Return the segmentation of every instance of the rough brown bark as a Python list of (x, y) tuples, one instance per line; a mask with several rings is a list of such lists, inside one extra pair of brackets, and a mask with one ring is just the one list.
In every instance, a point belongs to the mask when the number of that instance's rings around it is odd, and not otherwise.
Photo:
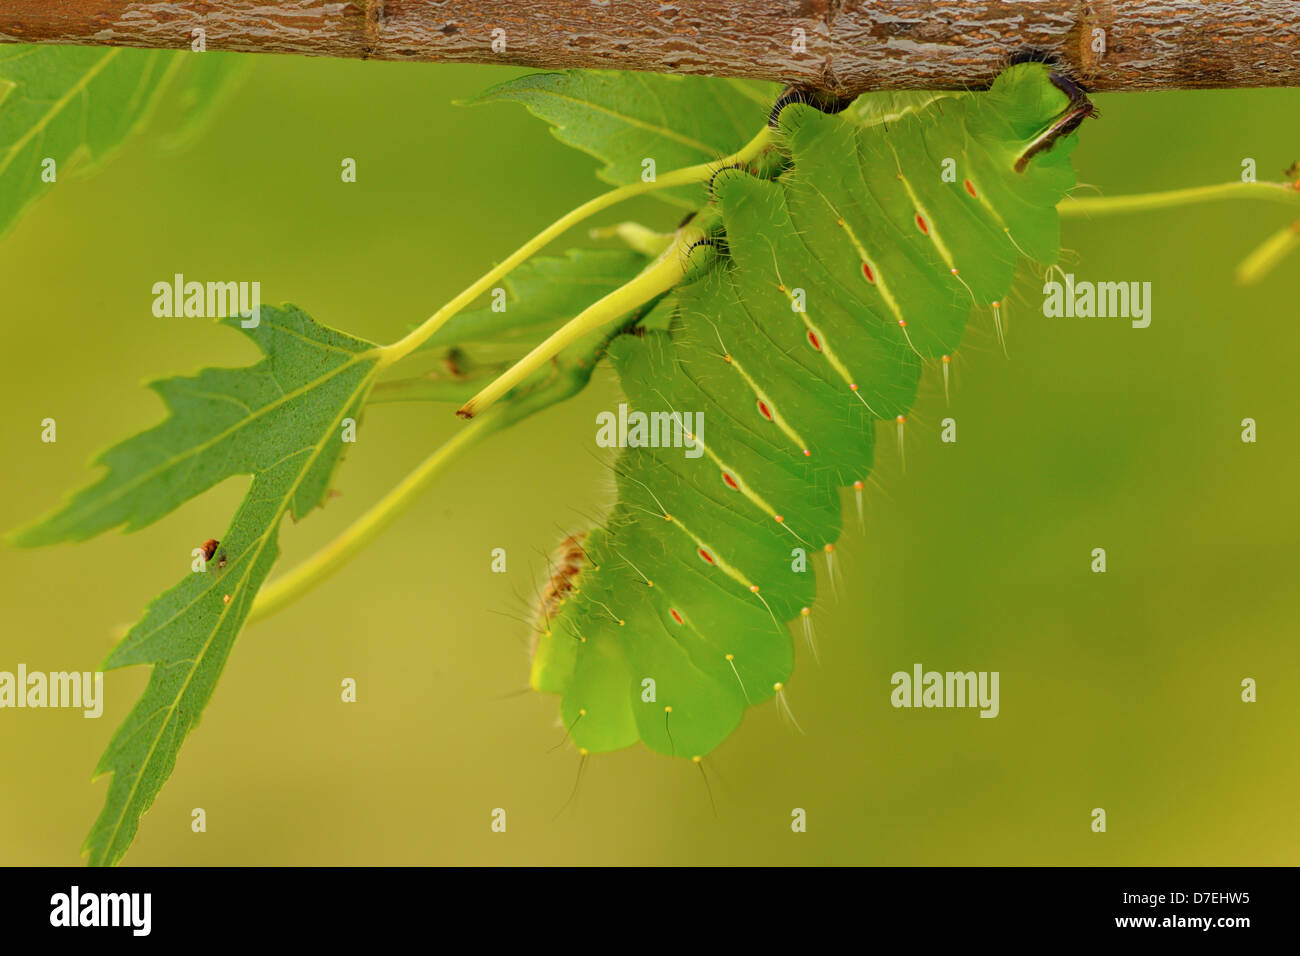
[[(1300, 3), (1295, 0), (783, 0), (291, 0), (139, 0), (1, 0), (0, 42), (39, 42), (188, 49), (194, 29), (204, 30), (207, 49), (384, 59), (509, 63), (548, 68), (591, 67), (752, 77), (807, 84), (842, 94), (878, 88), (974, 86), (989, 81), (1017, 50), (1055, 53), (1091, 90), (1300, 85)], [(1105, 40), (1104, 53), (1093, 49), (1098, 29)], [(803, 30), (807, 49), (795, 49), (798, 30)], [(505, 40), (504, 52), (493, 52), (493, 38)]]

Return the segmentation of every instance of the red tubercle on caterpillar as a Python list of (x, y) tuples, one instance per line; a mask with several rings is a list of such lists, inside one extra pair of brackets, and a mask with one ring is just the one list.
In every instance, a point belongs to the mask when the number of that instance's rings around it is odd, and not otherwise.
[(868, 262), (864, 261), (862, 267), (863, 274), (867, 281), (873, 284), (875, 283), (875, 276), (873, 270)]
[(733, 490), (739, 490), (739, 485), (733, 476), (724, 471), (722, 474), (722, 478), (725, 484)]
[(757, 402), (757, 408), (760, 414), (768, 421), (774, 421), (774, 415), (769, 406), (760, 398)]
[(702, 560), (711, 565), (715, 565), (716, 563), (714, 558), (709, 551), (701, 547), (696, 551)]
[(684, 620), (680, 613), (674, 608), (669, 609), (671, 615), (676, 622), (680, 625), (684, 625)]
[(971, 197), (978, 198), (977, 192), (973, 184), (969, 179), (964, 179), (964, 187)]
[(924, 217), (918, 212), (915, 217), (915, 221), (922, 234), (929, 235), (929, 230), (928, 225)]
[(820, 352), (822, 349), (821, 341), (815, 332), (810, 329), (807, 333), (807, 339), (812, 348)]

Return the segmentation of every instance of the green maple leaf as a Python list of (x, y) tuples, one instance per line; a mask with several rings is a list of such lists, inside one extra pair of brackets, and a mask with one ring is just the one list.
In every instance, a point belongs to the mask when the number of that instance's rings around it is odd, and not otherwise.
[[(264, 351), (264, 361), (244, 369), (206, 369), (193, 377), (174, 377), (153, 384), (172, 414), (164, 422), (110, 449), (98, 459), (109, 471), (45, 519), (13, 535), (15, 544), (36, 545), (87, 538), (120, 525), (131, 531), (151, 523), (229, 476), (253, 475), (247, 495), (220, 542), (220, 554), (204, 571), (194, 572), (156, 599), (108, 658), (106, 668), (148, 663), (154, 667), (146, 690), (109, 745), (95, 773), (113, 773), (106, 805), (84, 845), (93, 865), (115, 864), (130, 845), (140, 821), (172, 770), (180, 746), (210, 698), (235, 639), (278, 553), (278, 529), (285, 513), (297, 519), (323, 503), (344, 448), (342, 422), (359, 414), (381, 360), (376, 346), (325, 328), (296, 308), (262, 308), (259, 326), (242, 330)], [(239, 328), (240, 319), (227, 319), (224, 324)]]
[(5, 46), (0, 46), (0, 235), (7, 231), (29, 204), (51, 186), (43, 177), (45, 159), (55, 160), (57, 174), (85, 175), (97, 169), (126, 139), (146, 124), (172, 80), (179, 75), (188, 100), (185, 135), (191, 136), (205, 110), (199, 107), (215, 102), (237, 73), (235, 57), (207, 60), (208, 55), (179, 52), (57, 46)]
[[(469, 103), (513, 101), (522, 103), (530, 112), (551, 124), (556, 138), (605, 162), (599, 178), (617, 186), (640, 180), (643, 159), (653, 158), (658, 173), (716, 160), (734, 152), (761, 130), (779, 90), (778, 85), (745, 80), (720, 80), (695, 76), (598, 71), (529, 74), (488, 89)], [(696, 209), (707, 197), (702, 185), (658, 191), (653, 195), (679, 206)]]

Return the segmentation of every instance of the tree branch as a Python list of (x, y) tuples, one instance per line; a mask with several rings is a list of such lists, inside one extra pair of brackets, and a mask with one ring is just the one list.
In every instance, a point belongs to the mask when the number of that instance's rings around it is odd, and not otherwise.
[(1092, 90), (1300, 85), (1300, 3), (1295, 0), (720, 0), (285, 0), (275, 3), (264, 0), (4, 0), (0, 5), (0, 41), (190, 49), (194, 30), (202, 30), (207, 49), (373, 59), (508, 63), (547, 68), (611, 68), (748, 77), (801, 83), (842, 94), (882, 88), (958, 88), (988, 83), (1012, 54), (1028, 49), (1057, 55)]

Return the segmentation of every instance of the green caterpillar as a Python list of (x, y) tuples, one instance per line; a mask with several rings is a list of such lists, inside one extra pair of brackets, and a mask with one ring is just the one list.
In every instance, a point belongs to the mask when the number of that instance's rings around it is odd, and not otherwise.
[(770, 178), (745, 169), (725, 168), (712, 178), (710, 208), (698, 218), (706, 235), (689, 250), (692, 281), (677, 290), (678, 310), (669, 330), (616, 338), (609, 351), (632, 410), (667, 413), (679, 426), (701, 414), (707, 426), (685, 431), (699, 457), (671, 447), (629, 447), (616, 458), (618, 500), (603, 526), (568, 544), (569, 564), (549, 593), (530, 675), (534, 690), (562, 695), (561, 714), (570, 738), (583, 754), (622, 748), (641, 740), (660, 753), (699, 759), (722, 743), (750, 707), (780, 692), (794, 665), (788, 622), (810, 616), (815, 578), (801, 569), (800, 555), (832, 549), (841, 532), (841, 487), (861, 487), (872, 466), (875, 422), (901, 418), (912, 404), (924, 362), (949, 359), (974, 306), (998, 308), (1022, 256), (1051, 265), (1060, 251), (1056, 205), (1075, 183), (1069, 157), (1091, 105), (1077, 86), (1039, 62), (1005, 70), (987, 93), (881, 99), (856, 110), (875, 122), (860, 123), (784, 96), (772, 113), (782, 146), (780, 174)]

